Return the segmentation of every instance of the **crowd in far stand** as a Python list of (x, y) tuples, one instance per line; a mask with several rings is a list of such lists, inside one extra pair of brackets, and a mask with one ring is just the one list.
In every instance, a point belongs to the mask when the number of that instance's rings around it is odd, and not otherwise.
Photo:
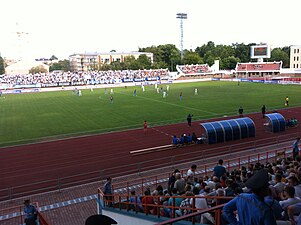
[(1, 75), (0, 78), (0, 84), (6, 84), (10, 86), (19, 85), (26, 85), (43, 84), (71, 83), (71, 85), (74, 83), (80, 83), (85, 84), (89, 82), (96, 83), (113, 83), (124, 79), (147, 78), (154, 78), (159, 77), (162, 79), (167, 78), (169, 73), (168, 69), (154, 69), (150, 70), (125, 70), (93, 71), (81, 73), (79, 72), (53, 72), (47, 73), (25, 74), (19, 74), (15, 75), (11, 74)]
[(185, 74), (191, 74), (202, 73), (206, 73), (210, 72), (210, 70), (208, 64), (197, 64), (195, 65), (183, 65), (179, 66), (179, 69)]
[[(274, 162), (259, 163), (251, 164), (248, 167), (242, 166), (229, 172), (223, 164), (223, 160), (220, 159), (214, 168), (212, 176), (199, 176), (197, 170), (197, 165), (193, 164), (186, 172), (182, 173), (177, 169), (173, 171), (165, 188), (162, 187), (166, 185), (158, 185), (154, 191), (148, 188), (142, 196), (137, 195), (134, 189), (131, 191), (130, 202), (134, 204), (130, 208), (136, 211), (157, 215), (168, 217), (172, 216), (172, 206), (176, 206), (175, 216), (181, 216), (191, 213), (193, 208), (197, 210), (207, 209), (213, 206), (225, 203), (222, 218), (222, 224), (237, 224), (237, 218), (234, 213), (236, 210), (241, 224), (252, 224), (251, 220), (258, 221), (253, 224), (276, 224), (276, 219), (278, 224), (301, 225), (301, 158), (298, 154), (294, 154), (293, 157), (283, 158), (279, 158)], [(214, 213), (206, 213), (196, 218), (198, 222), (206, 224), (214, 224)], [(207, 196), (231, 197), (222, 199), (212, 198), (204, 198)], [(294, 150), (299, 144), (300, 140), (298, 137), (294, 143)]]

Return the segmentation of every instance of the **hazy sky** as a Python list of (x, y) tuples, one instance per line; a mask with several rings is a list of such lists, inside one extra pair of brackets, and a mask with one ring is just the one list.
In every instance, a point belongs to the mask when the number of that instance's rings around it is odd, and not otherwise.
[[(172, 0), (63, 0), (2, 0), (0, 18), (0, 51), (2, 56), (18, 58), (20, 55), (24, 57), (45, 58), (55, 55), (62, 59), (67, 58), (71, 54), (79, 52), (106, 52), (111, 50), (122, 51), (137, 51), (139, 47), (163, 44), (175, 44), (180, 49), (180, 22), (176, 17), (176, 13), (188, 13), (188, 19), (184, 21), (184, 48), (193, 49), (213, 40), (216, 44), (229, 44), (237, 42), (247, 44), (252, 42), (257, 43), (264, 42), (268, 43), (273, 47), (295, 45), (301, 45), (301, 33), (300, 18), (301, 0), (295, 0)], [(16, 31), (23, 32), (19, 39)]]

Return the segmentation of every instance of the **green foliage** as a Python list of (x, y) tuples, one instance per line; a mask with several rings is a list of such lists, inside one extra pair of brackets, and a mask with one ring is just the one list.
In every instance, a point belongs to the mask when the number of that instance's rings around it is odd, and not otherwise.
[(0, 75), (5, 74), (5, 67), (3, 58), (0, 56)]
[(50, 72), (56, 70), (62, 70), (66, 72), (70, 71), (70, 66), (69, 61), (65, 59), (66, 60), (61, 60), (57, 63), (53, 63), (50, 67), (49, 70)]
[(189, 51), (187, 51), (184, 56), (183, 59), (182, 63), (186, 65), (187, 64), (203, 64), (204, 62), (202, 58), (195, 52)]
[(55, 56), (53, 54), (50, 58), (51, 61), (56, 60), (57, 60), (59, 59)]
[(39, 66), (31, 68), (29, 71), (29, 73), (33, 74), (40, 73), (47, 73), (48, 72), (47, 69), (46, 69), (41, 65), (39, 65)]
[(283, 67), (284, 67), (288, 68), (290, 63), (289, 60), (289, 55), (286, 51), (282, 51), (284, 50), (280, 48), (274, 48), (271, 52), (271, 58), (267, 60), (271, 62), (276, 61), (282, 61), (283, 63)]
[[(0, 129), (0, 146), (29, 142), (51, 136), (63, 137), (114, 131), (123, 129), (142, 128), (144, 119), (148, 121), (149, 125), (167, 124), (185, 122), (187, 114), (191, 112), (196, 120), (221, 117), (225, 115), (237, 115), (238, 106), (242, 105), (246, 113), (251, 112), (260, 112), (261, 107), (264, 103), (269, 111), (284, 108), (284, 96), (290, 96), (290, 106), (295, 107), (301, 105), (301, 90), (299, 86), (289, 85), (268, 85), (256, 83), (241, 83), (239, 87), (236, 82), (199, 82), (176, 84), (169, 84), (170, 88), (167, 98), (163, 99), (161, 94), (157, 94), (153, 86), (145, 86), (145, 92), (136, 87), (121, 88), (114, 88), (114, 104), (110, 104), (109, 95), (104, 94), (104, 89), (96, 89), (92, 92), (88, 89), (82, 89), (82, 97), (72, 94), (72, 90), (66, 91), (16, 94), (6, 96), (5, 100), (1, 101), (1, 114), (0, 127), (6, 129)], [(179, 92), (183, 92), (183, 100), (179, 101)], [(200, 95), (193, 95), (196, 87), (199, 91)], [(137, 89), (137, 97), (132, 94), (134, 89)], [(167, 85), (161, 85), (165, 91)]]

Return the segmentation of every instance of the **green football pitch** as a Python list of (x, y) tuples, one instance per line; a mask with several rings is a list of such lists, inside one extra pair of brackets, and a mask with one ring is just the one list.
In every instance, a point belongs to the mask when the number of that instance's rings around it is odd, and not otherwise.
[[(285, 97), (289, 95), (290, 107), (301, 106), (301, 87), (296, 85), (282, 85), (255, 83), (243, 83), (217, 81), (199, 82), (175, 84), (169, 84), (169, 90), (165, 99), (161, 93), (157, 93), (154, 86), (145, 86), (145, 93), (140, 86), (114, 88), (113, 102), (110, 101), (110, 87), (105, 95), (104, 89), (94, 89), (93, 92), (89, 89), (82, 90), (82, 96), (78, 96), (71, 91), (63, 91), (20, 94), (10, 94), (0, 98), (0, 146), (28, 143), (40, 140), (98, 133), (120, 130), (124, 130), (143, 127), (143, 121), (147, 120), (150, 126), (184, 122), (189, 113), (194, 115), (193, 120), (197, 120), (225, 116), (236, 115), (239, 107), (243, 106), (245, 113), (252, 112), (259, 112), (264, 103), (268, 110), (284, 108)], [(158, 85), (166, 92), (166, 84)], [(137, 90), (137, 96), (132, 96), (135, 89)], [(194, 95), (197, 87), (199, 95)], [(182, 91), (182, 101), (179, 96)]]

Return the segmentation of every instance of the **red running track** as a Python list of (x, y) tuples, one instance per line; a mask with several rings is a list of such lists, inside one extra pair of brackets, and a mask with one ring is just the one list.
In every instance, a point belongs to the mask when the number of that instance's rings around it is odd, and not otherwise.
[[(5, 189), (22, 185), (29, 185), (33, 183), (72, 176), (80, 174), (92, 173), (83, 177), (78, 176), (71, 179), (72, 181), (76, 182), (89, 176), (95, 178), (100, 176), (101, 171), (105, 171), (103, 175), (107, 176), (111, 174), (117, 175), (123, 173), (128, 173), (139, 168), (143, 170), (146, 167), (155, 167), (166, 162), (166, 157), (177, 156), (182, 160), (181, 155), (188, 152), (193, 153), (190, 158), (186, 156), (184, 160), (188, 161), (199, 155), (202, 150), (210, 151), (212, 149), (223, 146), (225, 150), (212, 151), (209, 156), (220, 155), (230, 146), (239, 143), (245, 143), (245, 147), (250, 147), (252, 141), (259, 141), (267, 138), (278, 137), (285, 135), (296, 133), (301, 131), (300, 126), (295, 128), (290, 128), (283, 132), (275, 134), (266, 131), (263, 125), (265, 121), (260, 113), (246, 115), (255, 121), (256, 129), (256, 137), (212, 145), (196, 145), (159, 152), (155, 152), (137, 156), (131, 156), (130, 151), (170, 144), (172, 135), (176, 134), (178, 136), (183, 133), (190, 133), (194, 132), (198, 135), (204, 132), (202, 127), (199, 124), (206, 121), (194, 121), (192, 127), (188, 127), (186, 123), (175, 124), (150, 128), (145, 134), (142, 129), (102, 134), (33, 144), (3, 148), (0, 149), (0, 175), (1, 179), (0, 186), (0, 198), (1, 196), (1, 189)], [(286, 118), (290, 118), (294, 117), (301, 121), (301, 107), (277, 111)], [(159, 159), (156, 161), (145, 163), (142, 162)], [(213, 119), (216, 120), (221, 120), (226, 118)], [(263, 144), (269, 144), (266, 140)]]

